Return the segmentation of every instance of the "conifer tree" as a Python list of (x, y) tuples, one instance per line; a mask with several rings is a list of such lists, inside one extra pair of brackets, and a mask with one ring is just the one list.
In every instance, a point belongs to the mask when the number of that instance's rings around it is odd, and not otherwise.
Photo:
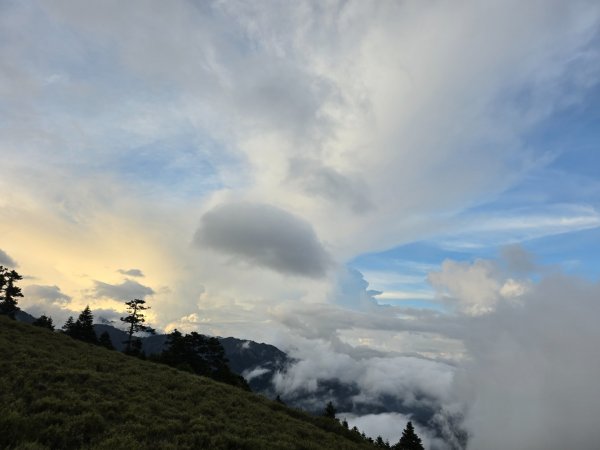
[(93, 315), (88, 304), (81, 313), (71, 328), (71, 332), (69, 333), (73, 338), (87, 342), (97, 344), (98, 342), (94, 329), (93, 324)]
[(209, 377), (219, 381), (240, 387), (246, 390), (251, 390), (244, 378), (234, 373), (230, 370), (223, 346), (217, 338), (204, 336), (196, 332), (184, 335), (176, 329), (168, 336), (166, 348), (162, 353), (160, 359), (165, 364), (200, 375)]
[(407, 424), (399, 441), (393, 448), (396, 450), (424, 450), (421, 440), (416, 434), (413, 426), (411, 420)]
[(18, 303), (17, 298), (23, 297), (21, 290), (21, 288), (15, 285), (16, 281), (22, 280), (22, 276), (14, 270), (10, 270), (0, 265), (0, 314), (5, 315), (15, 320), (15, 314), (19, 309), (17, 305)]
[(134, 338), (134, 334), (140, 332), (155, 334), (155, 330), (151, 326), (144, 325), (145, 321), (144, 311), (151, 308), (145, 305), (146, 301), (139, 299), (135, 299), (124, 303), (127, 305), (127, 311), (128, 315), (119, 319), (129, 325), (128, 336), (127, 340), (123, 342), (126, 344), (125, 353), (132, 353), (135, 349), (137, 354), (141, 349), (141, 345), (137, 345), (139, 340)]
[(54, 326), (52, 318), (45, 315), (41, 315), (40, 317), (35, 320), (31, 325), (49, 329), (53, 331), (54, 331)]
[(115, 348), (107, 331), (105, 331), (99, 336), (98, 343), (99, 345), (106, 348), (110, 350), (114, 350)]
[(69, 316), (67, 320), (63, 326), (62, 329), (65, 334), (72, 336), (74, 329), (75, 322), (74, 321), (73, 316)]
[(336, 409), (331, 401), (330, 400), (327, 404), (323, 413), (323, 416), (328, 418), (335, 419), (336, 417), (336, 413), (337, 413)]

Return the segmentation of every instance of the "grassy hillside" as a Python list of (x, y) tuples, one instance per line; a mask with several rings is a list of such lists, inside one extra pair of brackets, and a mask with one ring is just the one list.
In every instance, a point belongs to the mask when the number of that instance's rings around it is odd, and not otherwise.
[(0, 315), (0, 448), (39, 449), (43, 448), (146, 449), (183, 449), (187, 448), (234, 449), (288, 448), (307, 449), (325, 448), (333, 449), (374, 448), (331, 420), (313, 417), (288, 408), (254, 394), (165, 366), (140, 360), (74, 340), (66, 336), (26, 324), (14, 322)]

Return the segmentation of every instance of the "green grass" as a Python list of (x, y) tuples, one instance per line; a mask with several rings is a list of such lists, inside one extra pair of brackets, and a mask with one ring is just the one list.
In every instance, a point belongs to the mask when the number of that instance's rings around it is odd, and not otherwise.
[(74, 340), (64, 335), (10, 320), (0, 315), (0, 448), (17, 449), (58, 449), (81, 448), (116, 450), (121, 449), (259, 449), (266, 448), (289, 449), (348, 449), (373, 447), (332, 420), (311, 416), (248, 392), (165, 366), (141, 360)]

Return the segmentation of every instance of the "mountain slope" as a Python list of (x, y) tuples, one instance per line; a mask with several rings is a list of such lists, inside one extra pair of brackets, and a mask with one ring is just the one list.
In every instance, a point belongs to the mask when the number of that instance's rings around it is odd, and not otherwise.
[(253, 394), (194, 375), (73, 340), (66, 336), (0, 317), (0, 448), (70, 448), (125, 449), (246, 448), (250, 449), (271, 448), (335, 449), (372, 448), (356, 435), (328, 419), (312, 417)]

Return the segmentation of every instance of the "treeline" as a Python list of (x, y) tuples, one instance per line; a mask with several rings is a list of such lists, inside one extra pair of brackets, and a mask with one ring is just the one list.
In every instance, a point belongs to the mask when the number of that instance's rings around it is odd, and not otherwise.
[[(244, 378), (234, 373), (230, 370), (223, 346), (217, 338), (205, 336), (195, 332), (184, 335), (176, 329), (168, 335), (165, 349), (160, 353), (147, 356), (142, 349), (142, 341), (136, 333), (155, 334), (155, 329), (145, 324), (145, 311), (150, 308), (143, 299), (135, 299), (125, 303), (127, 307), (127, 315), (119, 319), (128, 326), (127, 339), (121, 343), (125, 345), (124, 354), (171, 366), (181, 370), (203, 376), (248, 390), (251, 390)], [(93, 313), (87, 305), (76, 320), (70, 316), (61, 331), (72, 338), (114, 350), (115, 348), (107, 331), (105, 331), (97, 338), (93, 325)], [(52, 322), (51, 318), (39, 319), (38, 326), (52, 327), (47, 325)]]
[[(250, 387), (243, 377), (234, 373), (230, 370), (223, 346), (217, 338), (205, 336), (196, 332), (183, 334), (176, 329), (168, 335), (165, 348), (160, 354), (145, 355), (139, 333), (155, 334), (155, 330), (147, 324), (144, 311), (150, 309), (144, 300), (136, 299), (125, 302), (127, 314), (119, 319), (127, 326), (127, 339), (121, 343), (125, 345), (124, 354), (170, 366), (180, 370), (203, 376), (250, 391)], [(322, 416), (332, 421), (332, 425), (339, 422), (346, 430), (347, 436), (356, 442), (367, 442), (378, 448), (398, 450), (424, 450), (421, 440), (417, 435), (411, 422), (408, 422), (398, 443), (391, 445), (380, 436), (375, 439), (367, 436), (355, 426), (351, 430), (346, 420), (339, 421), (336, 416), (337, 412), (333, 403), (329, 401), (324, 410)], [(71, 315), (59, 331), (74, 339), (103, 347), (109, 350), (116, 350), (109, 334), (105, 331), (97, 337), (93, 324), (95, 318), (88, 304), (75, 320)], [(11, 270), (0, 265), (0, 314), (14, 319), (19, 310), (17, 298), (23, 297), (21, 290), (15, 283), (23, 278), (15, 270)], [(31, 325), (55, 331), (55, 325), (51, 317), (42, 314)], [(275, 401), (285, 404), (278, 395)]]

